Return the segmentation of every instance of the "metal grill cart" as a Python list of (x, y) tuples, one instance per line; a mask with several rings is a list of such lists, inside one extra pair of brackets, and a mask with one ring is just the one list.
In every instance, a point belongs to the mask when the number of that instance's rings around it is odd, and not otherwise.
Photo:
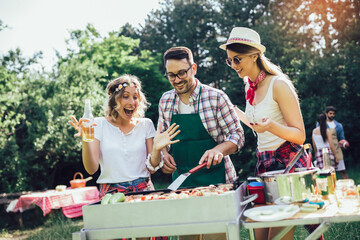
[(98, 202), (94, 204), (88, 205), (83, 207), (83, 214), (84, 228), (79, 232), (73, 233), (73, 240), (94, 239), (104, 239), (163, 236), (185, 235), (209, 233), (217, 233), (226, 232), (229, 240), (240, 240), (240, 219), (247, 203), (253, 201), (258, 195), (253, 195), (246, 199), (246, 183), (243, 183), (235, 189), (222, 194), (209, 196), (193, 197), (182, 199), (172, 199), (154, 200), (138, 202), (127, 202), (119, 204), (102, 205)]

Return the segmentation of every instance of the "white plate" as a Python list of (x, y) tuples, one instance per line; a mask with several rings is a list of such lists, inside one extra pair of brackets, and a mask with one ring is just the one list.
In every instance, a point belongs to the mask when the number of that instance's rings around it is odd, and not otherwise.
[(289, 218), (296, 214), (300, 209), (297, 205), (273, 205), (269, 206), (257, 207), (246, 210), (244, 213), (245, 216), (255, 221), (275, 221), (284, 219)]

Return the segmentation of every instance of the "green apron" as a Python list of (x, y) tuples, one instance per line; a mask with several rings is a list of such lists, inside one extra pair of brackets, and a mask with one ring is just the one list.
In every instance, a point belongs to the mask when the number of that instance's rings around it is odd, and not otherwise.
[[(174, 108), (170, 123), (176, 123), (181, 131), (175, 138), (181, 141), (172, 145), (172, 155), (176, 163), (177, 170), (173, 174), (173, 181), (181, 174), (187, 172), (194, 167), (198, 165), (199, 161), (204, 153), (208, 150), (216, 146), (217, 144), (214, 140), (208, 133), (204, 127), (199, 114), (199, 108), (201, 92), (202, 87), (200, 87), (198, 103), (197, 109), (197, 113), (189, 114), (174, 114)], [(189, 187), (206, 186), (211, 184), (226, 183), (225, 174), (225, 170), (224, 159), (222, 162), (215, 166), (212, 165), (210, 169), (204, 168), (190, 175), (180, 187)], [(175, 98), (173, 104), (173, 109), (175, 104)]]

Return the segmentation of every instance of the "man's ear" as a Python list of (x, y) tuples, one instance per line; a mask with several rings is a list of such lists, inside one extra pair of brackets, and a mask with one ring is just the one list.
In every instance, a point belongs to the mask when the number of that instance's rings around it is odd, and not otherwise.
[(195, 63), (193, 63), (192, 67), (193, 75), (195, 76), (197, 72), (197, 64)]

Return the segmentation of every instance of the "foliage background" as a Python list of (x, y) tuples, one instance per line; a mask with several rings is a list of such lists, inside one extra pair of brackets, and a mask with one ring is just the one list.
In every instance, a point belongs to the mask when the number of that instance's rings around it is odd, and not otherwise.
[[(106, 99), (105, 90), (106, 84), (112, 79), (124, 73), (134, 74), (141, 79), (146, 96), (152, 104), (145, 115), (157, 123), (157, 105), (162, 93), (171, 87), (163, 75), (164, 69), (162, 61), (162, 53), (171, 46), (184, 45), (193, 50), (195, 60), (199, 68), (197, 76), (202, 82), (223, 90), (228, 94), (233, 103), (244, 109), (245, 105), (243, 85), (240, 79), (224, 64), (225, 52), (218, 48), (224, 42), (234, 26), (250, 27), (259, 32), (263, 43), (267, 48), (265, 55), (273, 62), (279, 65), (290, 77), (298, 91), (307, 135), (307, 142), (311, 142), (311, 132), (318, 116), (328, 104), (338, 108), (336, 119), (344, 125), (346, 139), (351, 143), (351, 148), (345, 152), (346, 167), (351, 168), (359, 157), (359, 128), (360, 84), (357, 79), (360, 63), (360, 5), (359, 0), (311, 0), (307, 1), (293, 0), (286, 1), (276, 0), (197, 0), (161, 0), (162, 8), (151, 13), (143, 26), (136, 28), (128, 24), (119, 26), (119, 30), (102, 37), (92, 25), (88, 25), (86, 29), (73, 31), (67, 42), (69, 47), (66, 56), (58, 56), (58, 61), (51, 71), (34, 70), (34, 66), (42, 56), (40, 52), (28, 59), (23, 57), (19, 48), (0, 57), (0, 156), (1, 160), (0, 173), (0, 192), (13, 192), (53, 188), (58, 184), (68, 184), (77, 170), (85, 173), (81, 160), (81, 142), (73, 137), (74, 131), (67, 122), (71, 115), (82, 116), (84, 99), (91, 98), (94, 115), (103, 116), (102, 105)], [(244, 125), (246, 140), (244, 148), (237, 154), (231, 156), (238, 172), (244, 179), (252, 173), (256, 162), (255, 157), (256, 140), (251, 131)], [(155, 181), (168, 181), (170, 177), (159, 172), (153, 176)], [(8, 27), (0, 20), (0, 32)]]

